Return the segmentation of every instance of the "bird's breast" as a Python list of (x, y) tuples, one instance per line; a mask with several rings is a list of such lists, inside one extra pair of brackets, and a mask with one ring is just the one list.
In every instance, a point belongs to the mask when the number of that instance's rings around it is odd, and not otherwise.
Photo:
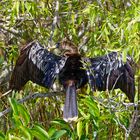
[(71, 80), (75, 81), (76, 85), (79, 85), (76, 87), (80, 87), (86, 83), (87, 83), (87, 78), (86, 78), (87, 76), (85, 70), (83, 70), (83, 66), (81, 60), (81, 56), (77, 55), (72, 56), (68, 57), (68, 58), (64, 67), (61, 71), (59, 75), (59, 77), (60, 83), (64, 85), (65, 86), (67, 82), (67, 81)]

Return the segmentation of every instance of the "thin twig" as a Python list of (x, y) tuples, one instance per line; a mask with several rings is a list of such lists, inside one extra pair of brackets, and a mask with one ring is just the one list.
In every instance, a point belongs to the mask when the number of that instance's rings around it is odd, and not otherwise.
[(115, 82), (111, 90), (111, 94), (115, 88), (116, 85), (119, 79), (123, 74), (122, 72), (117, 78), (115, 81)]
[(78, 49), (80, 50), (87, 44), (90, 39), (90, 37), (83, 37), (82, 39), (83, 41), (81, 45), (80, 45)]
[(12, 90), (11, 89), (9, 90), (0, 96), (0, 99), (5, 96), (9, 94), (9, 92), (10, 94)]
[(136, 123), (137, 123), (138, 117), (139, 119), (138, 114), (138, 110), (135, 110), (133, 113), (132, 118), (128, 129), (128, 133), (130, 136), (130, 134), (134, 128)]
[(1, 26), (0, 27), (1, 29), (14, 35), (21, 38), (21, 36), (16, 30), (12, 29), (11, 30), (5, 27)]
[(54, 36), (54, 31), (56, 26), (57, 20), (58, 22), (58, 17), (59, 5), (59, 1), (56, 1), (55, 15), (53, 20), (52, 27), (49, 40), (48, 41), (48, 46), (49, 44), (52, 40), (53, 34)]
[(110, 58), (107, 52), (107, 56), (109, 63), (109, 67), (110, 65), (109, 71), (106, 82), (106, 88), (108, 94), (109, 91), (109, 80), (112, 69), (112, 66)]

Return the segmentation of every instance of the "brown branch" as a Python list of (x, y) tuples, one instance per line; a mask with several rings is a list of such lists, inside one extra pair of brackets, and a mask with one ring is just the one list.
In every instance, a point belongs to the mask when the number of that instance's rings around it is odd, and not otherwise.
[[(48, 98), (51, 97), (61, 95), (63, 95), (63, 93), (61, 90), (60, 92), (56, 92), (46, 93), (37, 93), (31, 94), (23, 98), (18, 100), (18, 103), (23, 103), (31, 99), (43, 98), (48, 97)], [(5, 110), (1, 112), (0, 113), (0, 117), (2, 117), (7, 114), (11, 111), (11, 108), (10, 107)]]

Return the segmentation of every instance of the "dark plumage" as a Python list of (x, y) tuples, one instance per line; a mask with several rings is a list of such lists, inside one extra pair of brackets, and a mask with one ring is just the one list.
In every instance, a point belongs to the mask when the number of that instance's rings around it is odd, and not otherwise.
[(115, 52), (110, 53), (104, 56), (95, 58), (84, 58), (78, 53), (78, 49), (70, 42), (66, 41), (62, 41), (60, 45), (64, 53), (62, 56), (58, 56), (48, 51), (44, 48), (36, 41), (34, 41), (21, 50), (21, 54), (17, 60), (14, 70), (11, 77), (10, 84), (10, 89), (20, 90), (26, 83), (26, 82), (30, 80), (44, 87), (49, 88), (51, 87), (57, 75), (58, 75), (60, 83), (63, 85), (66, 93), (66, 96), (63, 116), (65, 120), (74, 120), (78, 115), (77, 102), (77, 98), (76, 89), (80, 88), (89, 83), (93, 91), (98, 90), (100, 91), (108, 89), (109, 90), (119, 88), (124, 92), (125, 92), (130, 101), (134, 102), (135, 91), (134, 76), (134, 71), (132, 67), (132, 59), (128, 56), (125, 64), (122, 60), (122, 56)]
[(62, 68), (64, 67), (66, 59), (68, 58), (64, 57), (57, 56), (50, 52), (45, 49), (37, 42), (35, 41), (29, 44), (24, 48), (21, 51), (20, 55), (17, 60), (14, 70), (11, 77), (10, 84), (10, 89), (20, 90), (26, 83), (27, 82), (30, 80), (44, 87), (50, 88), (54, 81), (56, 77), (59, 73)]
[(65, 120), (71, 120), (76, 119), (78, 115), (77, 102), (76, 95), (77, 97), (76, 90), (77, 89), (83, 87), (88, 81), (87, 74), (86, 76), (86, 71), (82, 69), (82, 67), (81, 56), (76, 54), (72, 54), (70, 57), (70, 54), (66, 62), (64, 67), (63, 68), (60, 72), (59, 75), (59, 79), (60, 83), (64, 86), (64, 88), (66, 91), (66, 98), (64, 108), (64, 116)]
[(87, 68), (87, 74), (89, 78), (89, 82), (91, 86), (93, 89), (94, 90), (104, 91), (108, 89), (109, 90), (120, 88), (127, 96), (131, 102), (134, 102), (135, 90), (134, 72), (133, 65), (134, 64), (132, 58), (129, 56), (126, 57), (127, 61), (124, 63), (122, 60), (122, 55), (117, 53), (118, 52), (112, 52), (104, 56), (95, 58), (87, 58), (85, 61), (90, 64), (89, 65)]

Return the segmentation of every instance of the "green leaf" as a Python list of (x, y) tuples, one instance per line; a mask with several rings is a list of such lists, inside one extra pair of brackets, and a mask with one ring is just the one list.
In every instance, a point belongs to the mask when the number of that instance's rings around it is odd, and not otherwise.
[(89, 18), (91, 26), (92, 27), (95, 20), (95, 12), (93, 8), (94, 7), (90, 8), (90, 14), (89, 12), (90, 16)]
[(84, 119), (89, 119), (90, 117), (90, 115), (89, 114), (85, 114), (84, 110), (83, 110), (80, 108), (78, 108), (78, 109), (80, 113)]
[(112, 25), (111, 23), (108, 23), (109, 28), (114, 31), (115, 31), (115, 29)]
[(51, 138), (51, 140), (56, 140), (60, 138), (65, 134), (68, 132), (65, 130), (59, 130), (55, 132)]
[(21, 126), (20, 127), (20, 128), (22, 131), (24, 135), (25, 133), (25, 137), (26, 136), (28, 140), (32, 140), (32, 136), (30, 131), (27, 127)]
[(20, 140), (22, 139), (18, 137), (10, 134), (8, 134), (8, 140)]
[(114, 48), (116, 49), (112, 48), (114, 49), (108, 48), (107, 49), (108, 51), (115, 52), (113, 51), (117, 52), (121, 51), (121, 48)]
[(125, 64), (127, 60), (127, 51), (125, 50), (123, 50), (122, 55), (122, 59)]
[(113, 114), (106, 114), (101, 116), (99, 117), (101, 118), (99, 118), (101, 122), (106, 120), (110, 120), (113, 119)]
[(22, 1), (21, 2), (21, 7), (23, 15), (25, 11), (25, 7), (24, 3), (26, 2)]
[(72, 23), (74, 26), (75, 20), (75, 14), (71, 14)]
[(19, 1), (16, 1), (16, 6), (15, 4), (16, 11), (16, 15), (19, 16)]
[(31, 129), (31, 131), (33, 135), (34, 136), (40, 140), (48, 140), (49, 138), (49, 136), (45, 129), (41, 127), (42, 126), (35, 124), (37, 125), (33, 125), (35, 126)]
[(26, 1), (25, 6), (28, 12), (30, 11), (31, 7), (31, 3), (30, 3)]
[(13, 119), (16, 127), (18, 128), (23, 125), (19, 115), (17, 115), (13, 114)]
[(105, 25), (104, 30), (105, 34), (108, 35), (110, 34), (106, 26)]
[(1, 131), (0, 134), (0, 140), (5, 140), (5, 136)]
[(25, 120), (21, 122), (25, 123), (23, 124), (26, 125), (30, 122), (30, 115), (29, 114), (23, 105), (20, 104), (16, 107), (18, 107), (18, 110), (20, 114), (22, 116), (22, 120), (23, 119)]
[(79, 138), (80, 139), (82, 135), (83, 124), (82, 121), (78, 121), (77, 126), (77, 134)]
[(71, 127), (70, 127), (69, 123), (68, 123), (61, 119), (57, 119), (55, 120), (50, 123), (55, 124), (56, 124), (69, 131), (71, 131)]
[(49, 127), (48, 133), (49, 137), (53, 137), (51, 136), (56, 132), (56, 128), (52, 127), (50, 129)]
[(89, 134), (89, 122), (86, 122), (85, 126), (86, 136)]
[(88, 97), (85, 99), (85, 103), (89, 108), (89, 110), (90, 114), (94, 116), (95, 117), (99, 117), (100, 116), (100, 112), (96, 102), (90, 97)]
[(12, 98), (8, 98), (10, 104), (12, 108), (13, 112), (15, 115), (19, 115), (18, 109), (17, 105), (18, 107), (17, 103), (18, 104), (16, 100)]

